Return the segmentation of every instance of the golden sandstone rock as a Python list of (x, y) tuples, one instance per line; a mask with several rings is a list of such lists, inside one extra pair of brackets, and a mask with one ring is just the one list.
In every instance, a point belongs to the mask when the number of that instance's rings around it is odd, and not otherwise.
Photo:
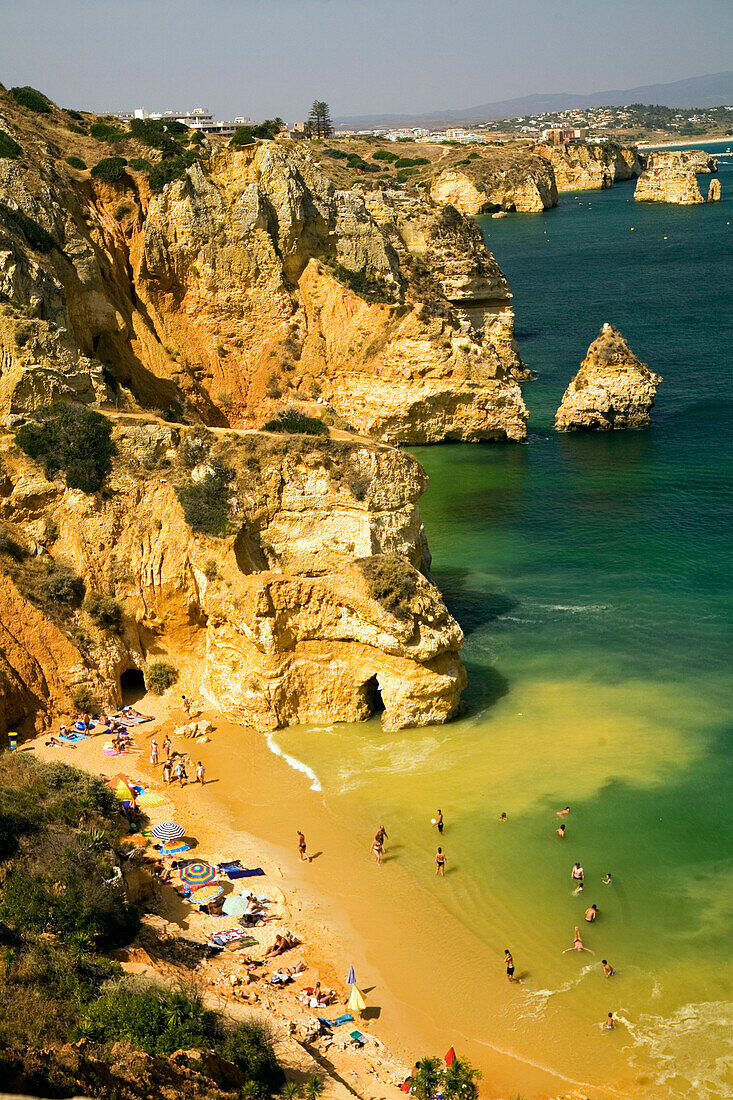
[(555, 427), (559, 430), (610, 430), (645, 427), (650, 424), (650, 411), (654, 405), (656, 389), (663, 379), (637, 359), (618, 330), (606, 322), (602, 327), (600, 334), (590, 346), (584, 360), (565, 393), (555, 419)]
[(644, 170), (637, 182), (634, 194), (635, 201), (660, 202), (688, 205), (702, 203), (706, 201), (701, 194), (694, 169), (685, 167), (663, 167)]

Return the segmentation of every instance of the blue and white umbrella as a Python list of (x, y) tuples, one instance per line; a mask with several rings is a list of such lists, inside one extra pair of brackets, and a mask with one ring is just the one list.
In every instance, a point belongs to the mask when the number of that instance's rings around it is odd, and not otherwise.
[(347, 984), (351, 986), (356, 984), (355, 979), (355, 975), (353, 965), (350, 966), (347, 978)]
[(180, 824), (170, 821), (164, 821), (155, 825), (152, 829), (152, 835), (158, 839), (164, 841), (170, 841), (177, 840), (185, 836), (185, 830)]

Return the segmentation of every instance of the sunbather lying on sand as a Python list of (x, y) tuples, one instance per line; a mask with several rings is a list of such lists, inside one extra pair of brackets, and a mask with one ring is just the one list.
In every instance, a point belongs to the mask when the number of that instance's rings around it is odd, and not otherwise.
[(286, 984), (292, 981), (294, 976), (303, 972), (307, 967), (301, 962), (294, 967), (290, 968), (282, 968), (272, 973), (269, 980), (273, 984)]
[(50, 747), (65, 747), (65, 743), (54, 735), (51, 735), (49, 740), (45, 741), (45, 746)]

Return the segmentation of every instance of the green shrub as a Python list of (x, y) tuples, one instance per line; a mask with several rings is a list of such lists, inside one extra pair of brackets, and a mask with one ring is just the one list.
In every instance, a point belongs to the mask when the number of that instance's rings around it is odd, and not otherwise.
[(67, 128), (70, 131), (78, 135), (87, 136), (87, 131), (83, 127), (75, 123), (70, 123)]
[(160, 150), (165, 158), (175, 157), (181, 150), (181, 142), (188, 142), (188, 128), (176, 120), (150, 119), (133, 119), (130, 123), (130, 134), (144, 144)]
[(288, 407), (279, 412), (275, 417), (264, 424), (262, 430), (267, 431), (316, 436), (328, 434), (328, 428), (324, 421), (316, 417), (310, 416), (293, 407)]
[(409, 168), (417, 166), (429, 164), (428, 158), (421, 157), (419, 158), (403, 158), (396, 159), (395, 164), (395, 168), (399, 169), (404, 168)]
[(372, 155), (372, 159), (393, 162), (399, 159), (397, 154), (385, 149), (376, 149)]
[(208, 559), (204, 569), (204, 574), (209, 583), (214, 581), (219, 577), (219, 572), (217, 562), (213, 559)]
[(384, 555), (377, 555), (359, 562), (363, 574), (367, 580), (370, 596), (398, 618), (408, 618), (410, 601), (417, 591), (418, 579), (417, 570), (403, 557), (395, 552)]
[(222, 1024), (216, 1013), (206, 1008), (199, 993), (183, 989), (170, 990), (137, 980), (123, 979), (90, 1006), (81, 1023), (81, 1032), (85, 1037), (104, 1043), (128, 1042), (136, 1048), (148, 1053), (169, 1055), (180, 1049), (210, 1049), (222, 1042)]
[(350, 155), (344, 150), (336, 148), (324, 148), (323, 154), (334, 159), (347, 159)]
[(148, 667), (145, 674), (145, 680), (147, 689), (156, 695), (162, 695), (167, 689), (175, 684), (179, 677), (178, 670), (169, 662), (165, 660), (158, 660), (151, 663)]
[(0, 554), (4, 554), (12, 558), (17, 562), (21, 561), (25, 555), (23, 548), (6, 532), (0, 530)]
[(148, 173), (152, 171), (152, 164), (144, 158), (138, 157), (129, 159), (128, 166), (135, 171), (148, 172)]
[(122, 625), (122, 607), (114, 598), (93, 593), (84, 603), (84, 609), (97, 626), (115, 633), (120, 633)]
[(9, 223), (10, 227), (21, 233), (32, 248), (43, 253), (49, 253), (57, 245), (50, 233), (21, 210), (12, 208), (0, 202), (0, 215)]
[(285, 1082), (285, 1075), (276, 1058), (271, 1034), (262, 1023), (255, 1021), (242, 1022), (234, 1031), (228, 1034), (221, 1047), (221, 1053), (224, 1058), (232, 1062), (245, 1074), (247, 1081), (256, 1086), (259, 1095), (269, 1095), (279, 1092)]
[(23, 86), (10, 88), (10, 94), (17, 103), (27, 109), (39, 114), (50, 114), (52, 105), (51, 102), (44, 94), (29, 86)]
[(30, 457), (43, 462), (48, 475), (53, 476), (61, 470), (65, 473), (67, 485), (71, 488), (78, 488), (87, 493), (97, 492), (112, 467), (112, 456), (115, 452), (115, 446), (111, 438), (112, 424), (104, 415), (86, 408), (59, 402), (34, 412), (36, 422), (22, 426), (16, 434), (16, 442)]
[(443, 1100), (478, 1100), (478, 1081), (482, 1076), (481, 1071), (475, 1068), (465, 1059), (456, 1057), (444, 1072), (443, 1087)]
[(108, 183), (114, 183), (120, 181), (125, 175), (125, 169), (127, 162), (123, 157), (110, 157), (100, 160), (91, 170), (91, 174), (93, 178), (101, 180)]
[(81, 170), (85, 170), (87, 166), (85, 161), (79, 157), (75, 156), (70, 156), (66, 158), (66, 163), (72, 167)]
[(71, 700), (76, 712), (80, 714), (89, 713), (97, 709), (97, 699), (89, 685), (85, 683), (74, 686), (70, 694)]
[(72, 607), (79, 606), (84, 596), (85, 586), (81, 578), (67, 571), (52, 567), (39, 585), (43, 596), (47, 601)]
[(4, 130), (0, 128), (0, 158), (16, 159), (21, 154), (22, 150), (21, 146)]
[(149, 179), (151, 190), (155, 192), (161, 191), (168, 183), (183, 177), (187, 169), (199, 158), (199, 154), (193, 150), (189, 150), (180, 155), (163, 161), (153, 166)]
[(395, 296), (384, 281), (378, 278), (368, 276), (365, 271), (355, 271), (337, 263), (334, 268), (334, 274), (338, 281), (350, 288), (356, 294), (370, 302), (384, 304), (393, 302)]
[(115, 125), (105, 122), (98, 121), (92, 124), (90, 128), (90, 133), (96, 140), (112, 142), (120, 140), (128, 136), (125, 132)]
[(241, 126), (236, 129), (230, 140), (229, 145), (233, 147), (247, 146), (255, 143), (251, 126)]
[(233, 473), (218, 466), (212, 473), (208, 473), (201, 481), (192, 483), (178, 489), (177, 494), (184, 511), (186, 521), (193, 530), (221, 537), (226, 533), (229, 517), (229, 483)]
[(66, 108), (63, 112), (73, 119), (77, 121), (83, 121), (84, 117), (80, 111)]

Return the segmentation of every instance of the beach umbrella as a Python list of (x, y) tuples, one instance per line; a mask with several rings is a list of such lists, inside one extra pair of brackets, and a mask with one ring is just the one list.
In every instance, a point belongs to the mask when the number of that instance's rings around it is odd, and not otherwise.
[(152, 830), (152, 835), (158, 839), (165, 841), (177, 840), (185, 836), (185, 830), (180, 824), (170, 821), (163, 821), (155, 825)]
[(242, 916), (246, 912), (248, 904), (248, 899), (242, 895), (231, 895), (225, 899), (223, 906), (224, 913), (230, 916)]
[(363, 1012), (366, 1008), (366, 1003), (363, 995), (356, 985), (353, 984), (347, 1007), (351, 1011)]
[(222, 887), (217, 884), (211, 884), (199, 888), (192, 893), (190, 900), (199, 905), (207, 904), (219, 897), (223, 892)]
[(355, 975), (353, 965), (350, 965), (348, 975), (346, 980), (348, 985), (355, 985)]
[(450, 1067), (456, 1058), (456, 1053), (453, 1046), (451, 1046), (445, 1055), (443, 1059), (446, 1067)]
[(162, 845), (160, 849), (160, 855), (164, 857), (179, 854), (182, 852), (188, 851), (190, 846), (186, 841), (182, 841), (169, 845)]
[(203, 886), (213, 882), (216, 877), (216, 871), (211, 865), (203, 861), (192, 861), (182, 868), (179, 873), (182, 881), (191, 886)]

